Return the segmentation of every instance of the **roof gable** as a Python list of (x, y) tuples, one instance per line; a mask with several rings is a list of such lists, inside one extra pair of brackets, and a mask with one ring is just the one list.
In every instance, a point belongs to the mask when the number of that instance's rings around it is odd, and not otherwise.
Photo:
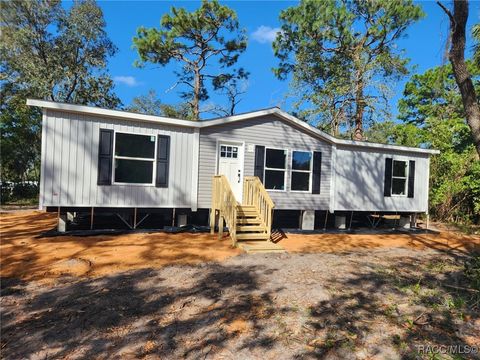
[(32, 99), (27, 99), (27, 105), (40, 107), (46, 109), (54, 109), (54, 110), (89, 114), (132, 121), (139, 121), (195, 128), (204, 128), (233, 122), (237, 122), (267, 115), (273, 115), (278, 117), (290, 124), (305, 130), (313, 135), (334, 145), (338, 144), (352, 146), (367, 148), (386, 149), (396, 151), (404, 151), (431, 154), (439, 154), (438, 150), (409, 147), (403, 146), (338, 139), (283, 111), (277, 107), (270, 108), (226, 117), (200, 121), (195, 121), (169, 118), (109, 109), (79, 105)]

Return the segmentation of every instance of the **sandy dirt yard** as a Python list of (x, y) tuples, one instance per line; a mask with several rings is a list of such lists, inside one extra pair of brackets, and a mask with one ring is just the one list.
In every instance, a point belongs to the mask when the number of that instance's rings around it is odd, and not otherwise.
[[(241, 254), (239, 250), (230, 248), (229, 238), (220, 240), (207, 234), (186, 234), (140, 233), (114, 236), (72, 237), (38, 237), (55, 225), (55, 215), (29, 211), (1, 215), (1, 357), (8, 359), (29, 358), (33, 359), (58, 358), (81, 359), (104, 358), (139, 358), (286, 359), (297, 358), (367, 359), (436, 358), (421, 351), (431, 345), (480, 346), (480, 309), (462, 269), (474, 251), (480, 249), (480, 238), (447, 232), (438, 234), (368, 234), (280, 235), (277, 240), (289, 252), (278, 254)], [(452, 353), (445, 358), (480, 358), (479, 352), (457, 356)]]

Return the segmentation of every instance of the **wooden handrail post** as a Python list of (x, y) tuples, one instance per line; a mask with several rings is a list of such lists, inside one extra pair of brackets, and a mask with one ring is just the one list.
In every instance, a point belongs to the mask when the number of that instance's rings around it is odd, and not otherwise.
[(210, 214), (210, 233), (214, 235), (215, 230), (215, 226), (216, 206), (216, 197), (217, 187), (215, 175), (212, 179), (212, 202)]
[(210, 234), (214, 234), (215, 230), (215, 225), (216, 211), (213, 207), (210, 211)]
[(224, 217), (222, 213), (220, 213), (219, 216), (219, 223), (218, 227), (219, 227), (218, 235), (218, 239), (222, 239), (223, 238), (224, 222)]

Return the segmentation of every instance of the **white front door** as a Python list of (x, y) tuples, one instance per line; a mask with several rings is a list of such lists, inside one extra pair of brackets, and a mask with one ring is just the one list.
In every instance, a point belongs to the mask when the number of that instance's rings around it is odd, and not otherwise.
[(218, 169), (217, 173), (220, 175), (225, 175), (229, 182), (233, 192), (236, 198), (237, 202), (242, 203), (243, 183), (243, 144), (239, 143), (221, 142), (218, 145)]

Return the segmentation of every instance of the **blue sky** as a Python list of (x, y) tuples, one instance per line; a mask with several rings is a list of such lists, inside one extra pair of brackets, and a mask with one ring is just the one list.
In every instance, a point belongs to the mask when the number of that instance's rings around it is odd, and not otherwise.
[[(174, 2), (168, 1), (99, 1), (107, 23), (107, 31), (109, 36), (119, 49), (118, 53), (110, 59), (108, 67), (112, 76), (116, 81), (116, 92), (126, 106), (130, 103), (133, 97), (146, 93), (153, 88), (163, 103), (178, 103), (180, 99), (176, 90), (171, 88), (175, 82), (173, 71), (176, 65), (172, 64), (166, 67), (150, 64), (143, 68), (136, 68), (133, 64), (138, 57), (136, 51), (132, 46), (132, 40), (138, 27), (158, 27), (161, 16), (169, 10), (171, 6), (182, 7), (192, 10), (199, 6), (199, 2), (187, 1)], [(288, 82), (277, 80), (270, 69), (278, 64), (271, 47), (271, 40), (276, 28), (280, 26), (278, 16), (281, 10), (294, 5), (297, 2), (285, 1), (222, 1), (237, 12), (241, 27), (245, 28), (249, 39), (247, 50), (240, 57), (239, 64), (251, 73), (247, 91), (238, 107), (238, 112), (244, 112), (278, 105), (287, 111), (291, 110), (292, 101), (286, 97), (289, 89)], [(445, 55), (445, 45), (449, 24), (446, 16), (434, 1), (419, 2), (427, 16), (408, 30), (407, 37), (399, 42), (399, 47), (404, 49), (414, 68), (414, 73), (421, 73), (430, 68), (447, 62)], [(470, 1), (469, 29), (475, 23), (479, 23), (480, 9), (480, 2)], [(397, 101), (401, 96), (406, 79), (396, 85), (391, 102), (391, 111), (395, 115)], [(221, 97), (213, 95), (211, 101), (217, 103), (223, 102)], [(468, 41), (468, 56), (472, 42)]]

